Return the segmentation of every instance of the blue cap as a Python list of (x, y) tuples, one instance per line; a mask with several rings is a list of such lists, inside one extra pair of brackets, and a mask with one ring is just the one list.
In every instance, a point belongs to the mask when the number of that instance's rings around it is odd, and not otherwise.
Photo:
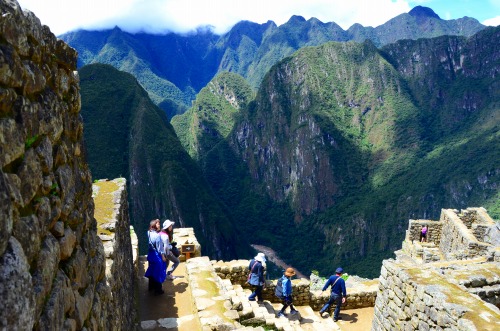
[(335, 272), (336, 273), (338, 274), (343, 273), (343, 268), (339, 267), (338, 267)]

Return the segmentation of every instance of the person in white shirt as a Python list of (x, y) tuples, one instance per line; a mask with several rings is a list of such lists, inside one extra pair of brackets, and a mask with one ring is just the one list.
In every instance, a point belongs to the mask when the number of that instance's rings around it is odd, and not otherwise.
[(176, 278), (172, 274), (179, 264), (180, 262), (178, 258), (172, 253), (173, 225), (176, 223), (168, 219), (163, 222), (162, 229), (160, 233), (161, 240), (163, 244), (163, 250), (164, 248), (163, 254), (166, 259), (167, 267), (170, 261), (173, 263), (169, 270), (166, 273), (166, 279), (172, 280)]

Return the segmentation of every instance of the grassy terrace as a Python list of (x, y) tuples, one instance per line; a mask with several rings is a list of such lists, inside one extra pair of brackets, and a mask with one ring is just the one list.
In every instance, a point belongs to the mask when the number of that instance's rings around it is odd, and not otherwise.
[[(405, 270), (411, 278), (410, 282), (414, 283), (416, 287), (426, 286), (439, 287), (439, 292), (445, 296), (444, 302), (467, 307), (467, 310), (462, 317), (472, 322), (477, 330), (492, 331), (498, 329), (498, 324), (491, 322), (500, 320), (500, 315), (485, 304), (485, 302), (464, 290), (457, 285), (449, 282), (443, 277), (435, 272), (430, 270), (425, 270), (414, 268)], [(426, 289), (425, 292), (431, 295), (433, 294)]]
[(112, 233), (110, 231), (102, 228), (102, 225), (109, 222), (114, 219), (114, 211), (115, 207), (114, 200), (114, 193), (119, 189), (119, 185), (114, 181), (106, 181), (102, 180), (94, 183), (93, 185), (97, 187), (98, 190), (94, 189), (94, 199), (95, 207), (94, 216), (97, 222), (98, 234), (110, 235)]

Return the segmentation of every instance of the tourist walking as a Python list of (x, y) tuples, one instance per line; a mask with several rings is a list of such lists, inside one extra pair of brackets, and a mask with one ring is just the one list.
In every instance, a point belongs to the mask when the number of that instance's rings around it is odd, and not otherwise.
[(176, 279), (172, 274), (178, 266), (180, 262), (179, 258), (174, 255), (173, 248), (174, 243), (173, 240), (173, 225), (176, 223), (168, 219), (163, 222), (162, 230), (160, 234), (164, 250), (163, 251), (163, 255), (166, 259), (166, 269), (171, 261), (172, 265), (168, 271), (166, 271), (166, 278), (170, 280)]
[(262, 291), (265, 285), (264, 272), (266, 259), (264, 254), (260, 252), (250, 261), (249, 268), (250, 272), (248, 282), (253, 287), (253, 291), (247, 300), (254, 301), (257, 296), (257, 301), (259, 304), (263, 302)]
[(148, 267), (145, 273), (145, 277), (149, 279), (148, 289), (153, 292), (157, 295), (163, 294), (162, 283), (164, 282), (166, 275), (166, 264), (162, 258), (163, 247), (159, 232), (160, 228), (160, 220), (152, 220), (147, 233), (148, 237), (148, 253), (147, 257), (148, 263)]
[(278, 284), (281, 280), (282, 289), (282, 295), (283, 293), (282, 300), (283, 306), (279, 312), (278, 311), (277, 318), (286, 316), (285, 310), (290, 306), (290, 315), (294, 315), (298, 312), (293, 305), (292, 290), (292, 284), (291, 279), (296, 273), (293, 268), (287, 268), (282, 277), (278, 282)]
[(338, 267), (335, 272), (336, 274), (329, 277), (322, 290), (322, 294), (330, 285), (331, 287), (331, 293), (330, 297), (328, 301), (322, 308), (319, 313), (321, 317), (325, 311), (334, 303), (336, 304), (333, 320), (336, 321), (342, 318), (339, 315), (341, 307), (341, 304), (345, 303), (346, 297), (346, 288), (344, 279), (342, 279), (343, 268)]

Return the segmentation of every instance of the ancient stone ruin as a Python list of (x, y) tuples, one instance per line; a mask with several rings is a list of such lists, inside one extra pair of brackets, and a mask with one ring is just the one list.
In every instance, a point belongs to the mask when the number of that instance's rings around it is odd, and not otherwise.
[[(500, 224), (492, 220), (483, 208), (470, 208), (462, 211), (443, 209), (439, 221), (421, 220), (410, 220), (402, 250), (395, 252), (397, 259), (383, 261), (372, 330), (500, 330), (500, 244)], [(429, 228), (427, 242), (420, 242), (420, 231), (425, 224)]]
[(83, 124), (80, 115), (80, 100), (78, 74), (76, 70), (77, 55), (75, 51), (56, 37), (30, 12), (23, 13), (17, 2), (1, 0), (0, 5), (0, 313), (0, 330), (82, 330), (133, 330), (136, 322), (136, 310), (133, 299), (135, 275), (127, 214), (121, 218), (116, 235), (119, 240), (111, 240), (114, 251), (113, 260), (108, 264), (102, 241), (98, 236), (94, 212), (91, 176), (83, 154)]
[[(0, 330), (119, 330), (162, 329), (162, 321), (140, 321), (136, 305), (137, 271), (139, 260), (137, 238), (129, 223), (126, 184), (124, 179), (92, 181), (84, 155), (78, 74), (76, 70), (77, 53), (54, 36), (32, 13), (22, 11), (15, 1), (1, 0), (0, 5), (0, 304)], [(402, 248), (393, 259), (384, 261), (379, 279), (369, 280), (352, 277), (348, 280), (348, 295), (346, 309), (374, 308), (372, 330), (500, 330), (500, 226), (481, 208), (470, 208), (462, 211), (444, 209), (439, 220), (411, 220)], [(178, 244), (190, 246), (194, 251), (181, 255), (185, 264), (187, 288), (194, 303), (193, 312), (202, 330), (242, 330), (246, 329), (301, 330), (341, 330), (331, 318), (322, 319), (316, 314), (329, 295), (319, 293), (312, 282), (306, 279), (293, 280), (295, 298), (300, 314), (286, 319), (277, 319), (274, 313), (279, 302), (273, 295), (276, 280), (269, 280), (264, 291), (265, 304), (247, 301), (250, 290), (246, 283), (249, 260), (213, 261), (203, 255), (192, 228), (174, 229)], [(428, 242), (419, 242), (420, 229), (424, 224), (429, 226)]]

